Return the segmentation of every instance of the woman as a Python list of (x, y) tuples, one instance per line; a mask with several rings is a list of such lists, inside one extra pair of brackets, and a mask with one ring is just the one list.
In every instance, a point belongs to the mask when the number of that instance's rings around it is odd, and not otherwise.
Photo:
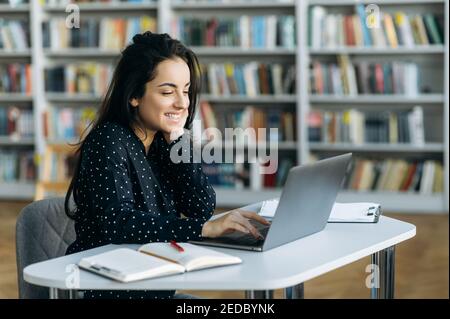
[[(90, 132), (80, 144), (78, 151), (80, 156), (65, 201), (66, 214), (75, 221), (76, 239), (68, 248), (66, 253), (70, 254), (108, 244), (163, 242), (174, 240), (182, 242), (205, 237), (217, 237), (229, 232), (238, 231), (260, 236), (257, 230), (249, 223), (248, 218), (267, 222), (255, 213), (235, 211), (213, 221), (208, 221), (215, 208), (215, 193), (203, 172), (199, 163), (188, 163), (176, 163), (171, 161), (170, 152), (173, 146), (183, 138), (184, 130), (190, 128), (194, 116), (199, 90), (200, 78), (198, 60), (192, 51), (166, 34), (145, 33), (133, 36), (133, 42), (123, 51), (97, 118)], [(174, 296), (174, 291), (85, 291), (85, 298), (170, 298)], [(75, 204), (73, 212), (68, 206), (72, 194)]]

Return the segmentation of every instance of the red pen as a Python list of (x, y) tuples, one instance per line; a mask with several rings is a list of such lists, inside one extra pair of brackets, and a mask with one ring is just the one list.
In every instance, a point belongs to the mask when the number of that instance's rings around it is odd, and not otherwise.
[(184, 252), (184, 249), (173, 240), (171, 240), (170, 243), (172, 246), (180, 252)]

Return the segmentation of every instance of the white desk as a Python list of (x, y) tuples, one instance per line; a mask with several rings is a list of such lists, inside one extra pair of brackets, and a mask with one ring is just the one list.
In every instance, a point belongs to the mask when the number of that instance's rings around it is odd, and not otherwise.
[[(243, 258), (242, 264), (204, 270), (171, 276), (128, 283), (119, 283), (79, 269), (79, 285), (73, 287), (74, 280), (69, 281), (71, 265), (76, 264), (81, 258), (116, 248), (116, 245), (109, 245), (70, 255), (30, 265), (24, 269), (24, 280), (30, 283), (50, 288), (50, 297), (57, 298), (58, 289), (69, 290), (72, 296), (75, 290), (95, 289), (114, 290), (245, 290), (250, 298), (258, 298), (271, 297), (274, 289), (284, 288), (286, 298), (303, 298), (303, 282), (370, 255), (372, 256), (372, 263), (379, 266), (379, 287), (371, 288), (371, 298), (394, 298), (395, 245), (415, 236), (417, 230), (414, 225), (383, 216), (377, 224), (327, 224), (326, 228), (320, 232), (265, 252), (255, 252), (216, 248), (215, 249)], [(139, 245), (125, 245), (134, 248)]]

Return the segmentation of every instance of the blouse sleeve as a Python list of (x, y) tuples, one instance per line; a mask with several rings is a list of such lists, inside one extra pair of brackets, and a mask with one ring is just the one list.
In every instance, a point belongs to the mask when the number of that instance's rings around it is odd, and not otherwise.
[(113, 243), (146, 243), (154, 241), (164, 241), (175, 240), (182, 241), (202, 239), (201, 232), (202, 228), (207, 219), (202, 216), (187, 218), (181, 218), (173, 214), (164, 216), (156, 209), (152, 211), (142, 211), (135, 209), (135, 203), (127, 161), (127, 154), (125, 147), (116, 142), (109, 140), (109, 136), (96, 137), (84, 145), (81, 167), (85, 170), (85, 185), (89, 199), (90, 210), (94, 215), (94, 220), (100, 224), (102, 235)]
[[(161, 158), (164, 164), (167, 165), (166, 175), (170, 180), (172, 186), (177, 209), (182, 214), (189, 217), (204, 218), (209, 219), (214, 211), (216, 204), (216, 195), (213, 187), (209, 184), (207, 176), (203, 172), (201, 163), (194, 162), (193, 157), (194, 150), (192, 141), (186, 133), (184, 135), (168, 144), (162, 136), (160, 138), (162, 147), (161, 152)], [(189, 152), (185, 159), (189, 160), (177, 163), (171, 159), (170, 153), (176, 151)]]

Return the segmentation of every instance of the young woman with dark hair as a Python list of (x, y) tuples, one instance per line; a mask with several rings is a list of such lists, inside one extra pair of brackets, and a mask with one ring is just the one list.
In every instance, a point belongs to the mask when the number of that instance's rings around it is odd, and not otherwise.
[[(258, 231), (249, 223), (248, 218), (266, 222), (256, 214), (237, 210), (213, 221), (208, 221), (215, 208), (215, 193), (202, 171), (201, 164), (191, 161), (187, 163), (174, 163), (170, 157), (171, 148), (186, 134), (184, 129), (190, 129), (194, 117), (200, 86), (200, 69), (196, 55), (181, 43), (168, 35), (147, 32), (133, 36), (133, 42), (123, 50), (97, 118), (88, 134), (80, 143), (78, 150), (79, 157), (65, 201), (66, 214), (75, 221), (76, 239), (68, 248), (66, 253), (70, 254), (111, 243), (118, 244), (130, 243), (141, 244), (152, 242), (200, 240), (204, 237), (215, 237), (234, 231), (241, 231), (259, 236)], [(170, 298), (174, 296), (174, 291), (85, 291), (84, 298)], [(71, 197), (76, 207), (71, 209)]]

